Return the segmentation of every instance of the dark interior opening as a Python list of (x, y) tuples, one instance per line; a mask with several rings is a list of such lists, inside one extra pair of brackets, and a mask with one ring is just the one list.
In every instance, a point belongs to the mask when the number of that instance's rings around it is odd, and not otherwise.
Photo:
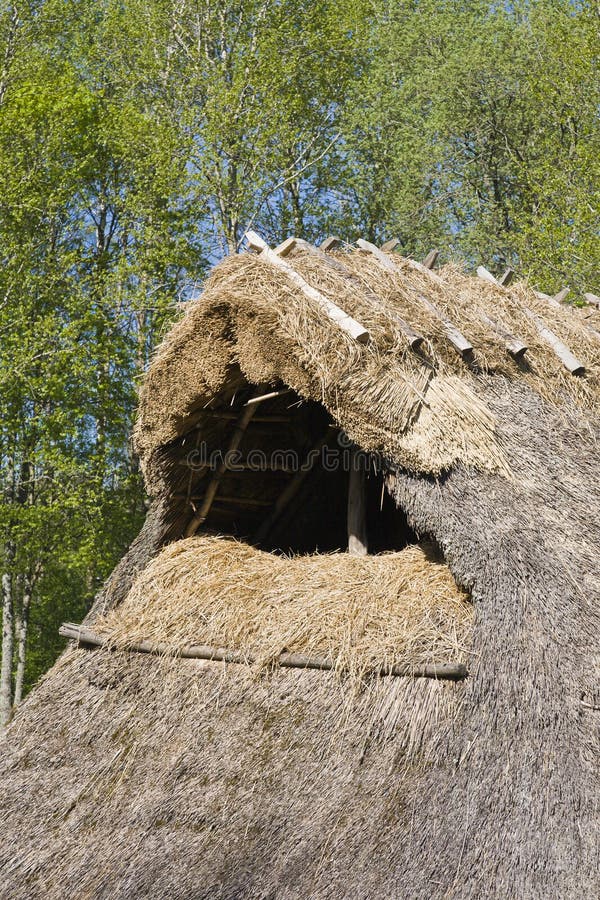
[[(281, 387), (282, 393), (261, 402), (248, 423), (234, 455), (227, 455), (241, 415), (257, 389), (247, 385), (224, 404), (222, 397), (214, 408), (201, 411), (196, 440), (191, 442), (188, 435), (181, 448), (189, 467), (188, 487), (185, 496), (191, 519), (198, 511), (223, 460), (229, 462), (218, 481), (218, 487), (208, 513), (198, 530), (235, 536), (270, 552), (287, 555), (346, 550), (348, 545), (347, 514), (352, 447), (321, 404), (303, 400), (293, 392)], [(397, 508), (385, 487), (383, 474), (375, 458), (361, 453), (361, 464), (366, 487), (366, 521), (369, 554), (398, 550), (418, 540), (403, 511)], [(269, 388), (266, 392), (277, 393), (277, 388)]]
[[(261, 548), (272, 552), (290, 554), (321, 552), (346, 551), (348, 543), (347, 515), (349, 474), (343, 468), (335, 472), (327, 471), (321, 465), (313, 470), (306, 486), (306, 490), (286, 515), (282, 516), (267, 539), (261, 543)], [(367, 486), (367, 531), (369, 554), (401, 549), (410, 543), (417, 543), (418, 537), (409, 526), (403, 511), (397, 508), (385, 488), (382, 475), (373, 471), (365, 474)]]

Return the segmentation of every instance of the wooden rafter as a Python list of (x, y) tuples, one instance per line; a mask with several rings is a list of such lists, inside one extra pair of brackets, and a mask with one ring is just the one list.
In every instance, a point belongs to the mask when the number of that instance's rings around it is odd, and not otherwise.
[[(319, 259), (329, 268), (344, 277), (346, 281), (362, 293), (365, 298), (378, 307), (384, 307), (384, 301), (374, 292), (367, 287), (353, 274), (351, 270), (340, 261), (329, 256), (322, 250), (301, 239), (289, 238), (273, 251), (284, 258), (295, 248), (301, 249)], [(409, 345), (412, 349), (417, 349), (424, 341), (423, 336), (419, 334), (400, 316), (394, 311), (386, 309), (386, 312), (406, 338)]]
[(259, 235), (252, 231), (248, 231), (245, 236), (249, 247), (260, 253), (261, 257), (275, 267), (283, 271), (291, 282), (309, 299), (316, 303), (328, 316), (339, 327), (360, 343), (368, 343), (370, 336), (368, 330), (338, 306), (309, 284), (296, 272), (292, 266), (274, 252)]
[(219, 464), (208, 486), (201, 505), (188, 525), (185, 532), (186, 538), (194, 535), (198, 529), (206, 520), (222, 479), (228, 467), (228, 458), (238, 450), (248, 425), (259, 405), (243, 406), (243, 408), (231, 437), (227, 452)]

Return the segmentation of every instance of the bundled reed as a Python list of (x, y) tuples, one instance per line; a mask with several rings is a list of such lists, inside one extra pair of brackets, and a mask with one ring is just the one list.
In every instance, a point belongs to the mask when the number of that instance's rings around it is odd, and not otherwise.
[(263, 669), (284, 652), (334, 659), (337, 670), (361, 678), (369, 671), (402, 663), (416, 667), (446, 661), (467, 662), (472, 623), (472, 606), (433, 547), (411, 546), (399, 552), (356, 558), (345, 553), (308, 555), (285, 559), (231, 539), (213, 536), (201, 536), (169, 544), (138, 577), (124, 603), (94, 624), (95, 631), (110, 638), (111, 643), (122, 648), (141, 642), (168, 645), (175, 649), (197, 644), (240, 650), (257, 660), (256, 668)]

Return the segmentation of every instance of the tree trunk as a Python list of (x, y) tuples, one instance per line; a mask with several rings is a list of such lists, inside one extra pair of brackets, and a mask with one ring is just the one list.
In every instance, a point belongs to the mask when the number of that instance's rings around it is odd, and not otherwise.
[(22, 700), (24, 680), (26, 656), (26, 648), (28, 631), (29, 617), (33, 593), (33, 579), (28, 574), (24, 580), (20, 615), (18, 620), (16, 629), (17, 645), (17, 663), (14, 688), (14, 699), (13, 703), (14, 707), (18, 706)]
[(301, 237), (303, 236), (304, 226), (303, 213), (299, 179), (293, 179), (288, 186), (288, 192), (290, 199), (294, 228), (294, 235)]
[[(12, 709), (12, 671), (14, 648), (14, 617), (12, 583), (12, 574), (8, 571), (2, 575), (1, 585), (2, 593), (2, 657), (0, 671), (0, 728), (6, 727), (10, 721)], [(7, 557), (12, 556), (9, 550)]]
[[(14, 609), (13, 586), (13, 566), (16, 550), (14, 541), (10, 539), (10, 527), (4, 548), (4, 570), (2, 574), (0, 585), (0, 598), (2, 605), (2, 639), (0, 673), (0, 729), (5, 728), (10, 720), (12, 711), (12, 673), (14, 650)], [(11, 455), (7, 457), (6, 487), (4, 494), (4, 502), (8, 505), (14, 504), (15, 498), (15, 472), (14, 459)]]
[(10, 69), (14, 58), (17, 33), (20, 26), (19, 14), (16, 4), (13, 4), (9, 29), (5, 49), (2, 70), (0, 74), (0, 106), (4, 105), (3, 104), (8, 85)]

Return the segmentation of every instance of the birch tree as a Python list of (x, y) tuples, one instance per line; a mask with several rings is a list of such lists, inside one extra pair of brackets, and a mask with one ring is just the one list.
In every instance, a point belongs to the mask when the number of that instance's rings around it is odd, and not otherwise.
[(327, 0), (302, 6), (285, 0), (226, 0), (222, 2), (179, 0), (149, 3), (133, 1), (128, 7), (124, 30), (132, 29), (126, 43), (138, 51), (127, 55), (127, 70), (136, 72), (138, 95), (147, 98), (147, 111), (159, 125), (168, 121), (179, 135), (190, 177), (189, 189), (199, 236), (210, 259), (238, 250), (243, 232), (252, 224), (266, 229), (275, 240), (291, 225), (297, 231), (320, 227), (319, 212), (327, 201), (327, 192), (316, 184), (317, 164), (331, 157), (339, 137), (339, 113), (350, 85), (362, 68), (366, 48), (361, 43), (368, 4), (357, 2), (340, 5)]
[[(128, 442), (135, 405), (135, 377), (174, 310), (185, 260), (176, 217), (170, 214), (181, 196), (173, 179), (166, 194), (165, 181), (154, 177), (160, 163), (166, 173), (167, 148), (149, 160), (138, 146), (135, 162), (124, 157), (118, 117), (112, 114), (105, 93), (111, 86), (92, 56), (74, 60), (60, 49), (70, 26), (82, 28), (76, 14), (87, 16), (85, 53), (93, 53), (98, 36), (88, 8), (53, 2), (37, 8), (35, 19), (27, 22), (28, 42), (12, 52), (0, 118), (0, 299), (0, 553), (3, 617), (2, 663), (0, 669), (0, 724), (5, 725), (31, 679), (61, 646), (55, 632), (62, 614), (81, 615), (139, 525), (143, 511), (143, 493)], [(139, 320), (140, 293), (145, 307), (153, 290), (152, 323)], [(33, 624), (37, 646), (29, 653), (28, 635)]]

